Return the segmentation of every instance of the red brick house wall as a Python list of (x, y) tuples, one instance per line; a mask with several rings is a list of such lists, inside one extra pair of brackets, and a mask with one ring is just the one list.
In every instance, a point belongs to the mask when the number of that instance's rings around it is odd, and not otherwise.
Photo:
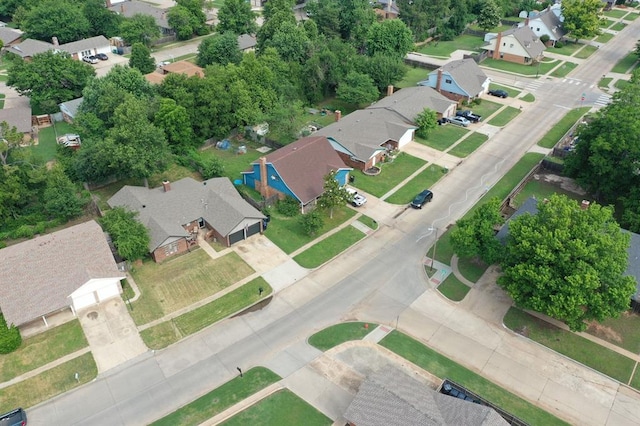
[(186, 238), (182, 238), (175, 242), (177, 245), (177, 252), (167, 254), (166, 247), (168, 246), (163, 246), (159, 247), (152, 253), (152, 257), (155, 262), (159, 263), (163, 261), (167, 258), (186, 252), (190, 248)]

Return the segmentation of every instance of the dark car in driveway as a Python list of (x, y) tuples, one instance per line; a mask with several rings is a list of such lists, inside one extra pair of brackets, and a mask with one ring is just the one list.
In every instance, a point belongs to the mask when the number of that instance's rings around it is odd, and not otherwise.
[(0, 426), (25, 426), (27, 423), (26, 412), (21, 408), (19, 408), (0, 415)]
[(414, 199), (411, 203), (411, 207), (418, 209), (422, 209), (423, 205), (431, 201), (433, 197), (433, 192), (427, 189), (419, 193)]
[(502, 98), (506, 98), (508, 97), (508, 93), (504, 90), (498, 89), (493, 89), (488, 92), (490, 95)]
[(107, 55), (104, 53), (98, 53), (94, 56), (98, 59), (104, 61), (108, 60), (108, 55)]
[(482, 117), (476, 114), (475, 114), (470, 110), (462, 110), (456, 112), (456, 116), (462, 117), (473, 123), (476, 123), (481, 121)]

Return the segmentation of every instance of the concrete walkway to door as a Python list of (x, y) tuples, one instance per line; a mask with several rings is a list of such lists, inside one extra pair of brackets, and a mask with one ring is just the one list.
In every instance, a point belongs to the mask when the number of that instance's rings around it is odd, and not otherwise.
[(143, 342), (123, 300), (119, 297), (115, 297), (101, 303), (82, 310), (77, 313), (97, 366), (99, 374), (119, 365), (149, 350)]

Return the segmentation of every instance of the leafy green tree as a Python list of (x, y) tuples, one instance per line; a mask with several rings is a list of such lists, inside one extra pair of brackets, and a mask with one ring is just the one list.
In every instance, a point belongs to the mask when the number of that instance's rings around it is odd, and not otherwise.
[(341, 27), (340, 23), (341, 3), (337, 0), (322, 0), (324, 1), (311, 2), (307, 2), (305, 9), (315, 23), (320, 34), (325, 35), (328, 39), (339, 37), (341, 37)]
[(57, 165), (50, 170), (47, 176), (46, 187), (43, 198), (45, 211), (52, 217), (59, 217), (66, 221), (81, 215), (84, 207), (88, 201), (88, 197), (80, 195), (80, 192), (67, 176), (61, 166)]
[(634, 51), (637, 56), (640, 56), (640, 40), (639, 40), (636, 42), (635, 49)]
[[(350, 72), (354, 71), (361, 57), (357, 55), (355, 49), (352, 45), (345, 43), (338, 38), (328, 39), (321, 35), (312, 46), (310, 56), (303, 66), (302, 71), (302, 79), (304, 82), (304, 94), (309, 102), (316, 102), (327, 96), (331, 95), (337, 87), (340, 80)], [(360, 72), (368, 72), (361, 68)]]
[(323, 193), (319, 199), (318, 202), (319, 207), (329, 211), (329, 217), (333, 218), (333, 211), (335, 207), (341, 206), (350, 201), (350, 195), (343, 186), (341, 186), (336, 177), (337, 174), (335, 170), (331, 170), (324, 178)]
[(172, 99), (166, 98), (162, 98), (159, 103), (159, 108), (154, 117), (154, 124), (164, 130), (166, 136), (170, 147), (172, 151), (178, 153), (183, 152), (189, 148), (195, 146), (195, 139), (192, 128), (190, 118), (185, 108), (179, 105)]
[(437, 114), (435, 111), (428, 108), (426, 108), (415, 117), (415, 122), (418, 126), (416, 133), (419, 137), (423, 138), (427, 137), (429, 133), (437, 127)]
[(562, 14), (564, 18), (563, 27), (571, 36), (575, 38), (576, 42), (580, 39), (590, 38), (600, 34), (600, 12), (602, 9), (602, 2), (599, 0), (563, 0), (562, 5)]
[(400, 18), (410, 29), (415, 36), (417, 40), (425, 40), (429, 35), (429, 30), (436, 27), (430, 18), (434, 16), (430, 14), (430, 0), (397, 0), (397, 4), (400, 10)]
[(7, 84), (17, 90), (21, 95), (29, 97), (32, 105), (37, 107), (48, 113), (57, 112), (59, 103), (80, 97), (84, 88), (95, 74), (95, 70), (89, 65), (83, 62), (72, 59), (68, 53), (48, 51), (33, 56), (30, 62), (20, 59), (15, 61), (9, 70)]
[(301, 226), (307, 235), (312, 236), (316, 234), (324, 225), (324, 220), (321, 214), (317, 210), (313, 210), (309, 212), (300, 216), (299, 221)]
[(495, 230), (496, 226), (502, 225), (504, 220), (500, 212), (500, 199), (494, 198), (482, 205), (468, 218), (459, 220), (451, 233), (451, 243), (456, 254), (463, 258), (479, 258), (487, 264), (492, 264), (503, 259), (504, 253), (503, 247), (497, 239)]
[(224, 169), (225, 171), (224, 163), (221, 159), (215, 156), (209, 156), (202, 159), (199, 165), (201, 174), (203, 179), (209, 179), (215, 177), (220, 177), (224, 175)]
[(143, 44), (149, 46), (161, 36), (160, 30), (152, 16), (141, 14), (136, 14), (129, 18), (125, 18), (120, 25), (120, 34), (127, 43), (131, 45), (138, 42)]
[(111, 210), (108, 210), (105, 214), (99, 221), (105, 231), (109, 233), (115, 246), (122, 258), (132, 261), (142, 258), (149, 252), (149, 247), (150, 239), (148, 230), (142, 223), (137, 220), (137, 212), (132, 212), (121, 207), (117, 207)]
[(628, 309), (630, 297), (634, 294), (636, 285), (634, 277), (624, 275), (627, 265), (630, 234), (623, 233), (613, 217), (613, 209), (595, 204), (584, 210), (573, 200), (563, 196), (553, 195), (548, 202), (538, 204), (539, 211), (536, 215), (524, 214), (510, 221), (505, 258), (502, 263), (503, 276), (497, 281), (513, 298), (518, 306), (540, 312), (565, 322), (574, 331), (585, 330), (585, 321), (592, 320), (602, 321), (608, 318), (617, 316)]
[(407, 68), (402, 59), (395, 57), (391, 57), (379, 54), (369, 57), (364, 57), (358, 70), (370, 76), (374, 82), (379, 91), (385, 90), (389, 85), (393, 85), (402, 80), (407, 71)]
[(244, 0), (226, 0), (218, 11), (218, 18), (219, 22), (216, 28), (218, 32), (223, 33), (229, 32), (236, 34), (255, 34), (257, 30), (256, 17), (255, 13), (251, 9), (251, 4)]
[(60, 43), (67, 43), (85, 38), (89, 35), (90, 23), (84, 15), (80, 4), (66, 0), (45, 0), (31, 9), (27, 13), (21, 25), (25, 38), (32, 38), (44, 41), (51, 42), (53, 36), (57, 37)]
[(303, 105), (301, 101), (288, 102), (283, 99), (269, 112), (266, 119), (269, 125), (270, 133), (275, 134), (282, 135), (283, 138), (293, 140), (297, 137), (299, 129), (298, 121), (297, 120), (303, 110)]
[(123, 20), (123, 16), (110, 10), (104, 6), (104, 0), (84, 0), (83, 13), (89, 24), (89, 34), (93, 36), (102, 35), (108, 38), (118, 35), (120, 26)]
[(194, 33), (193, 18), (189, 10), (184, 7), (178, 5), (169, 9), (167, 13), (167, 20), (170, 27), (176, 31), (177, 38), (180, 40), (186, 40), (192, 37)]
[(293, 12), (294, 0), (271, 0), (264, 4), (262, 15), (266, 22), (276, 15), (283, 12), (291, 14), (293, 17)]
[(200, 67), (205, 67), (212, 64), (226, 65), (230, 63), (238, 64), (242, 59), (242, 53), (239, 48), (237, 35), (231, 32), (225, 32), (225, 33), (206, 38), (201, 42), (198, 48), (197, 63)]
[(368, 0), (345, 0), (340, 2), (340, 11), (339, 15), (340, 21), (340, 31), (342, 39), (353, 44), (353, 45), (359, 53), (364, 53), (369, 29), (376, 21), (376, 15)]
[(18, 328), (14, 325), (8, 326), (4, 317), (0, 312), (0, 354), (7, 354), (12, 352), (19, 348), (22, 342), (22, 339)]
[(17, 131), (16, 126), (10, 126), (5, 120), (0, 123), (0, 161), (4, 167), (6, 166), (8, 157), (12, 150), (18, 147), (23, 141), (23, 134)]
[(395, 19), (385, 20), (379, 23), (375, 23), (370, 27), (367, 39), (367, 55), (372, 56), (379, 54), (402, 58), (413, 48), (413, 36), (410, 29), (401, 20)]
[(272, 40), (274, 36), (283, 24), (288, 23), (294, 25), (298, 24), (292, 10), (283, 10), (276, 13), (268, 19), (265, 16), (265, 20), (263, 24), (259, 29), (256, 35), (256, 47), (259, 52), (268, 47), (268, 43)]
[(478, 25), (482, 30), (487, 31), (496, 27), (500, 25), (501, 20), (502, 12), (500, 8), (494, 0), (485, 0), (478, 16), (477, 21)]
[(371, 103), (379, 98), (379, 92), (372, 79), (366, 74), (353, 71), (346, 75), (345, 77), (339, 85), (336, 91), (337, 98), (345, 102), (358, 105)]
[(147, 46), (141, 43), (134, 43), (132, 47), (131, 54), (129, 61), (129, 66), (137, 69), (143, 74), (147, 74), (153, 72), (156, 68), (154, 59), (151, 55), (151, 51)]
[(262, 47), (274, 47), (284, 61), (303, 63), (308, 56), (309, 43), (309, 39), (306, 34), (304, 27), (289, 21), (285, 21), (276, 29), (271, 38), (264, 43)]

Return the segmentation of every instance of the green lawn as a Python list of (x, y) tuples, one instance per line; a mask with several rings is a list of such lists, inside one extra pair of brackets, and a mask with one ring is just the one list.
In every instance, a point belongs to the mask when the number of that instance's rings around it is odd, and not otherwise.
[(598, 87), (606, 89), (608, 89), (609, 85), (613, 79), (614, 78), (606, 77), (600, 80), (598, 84)]
[(533, 94), (529, 93), (527, 93), (527, 94), (520, 98), (522, 100), (526, 102), (533, 102), (535, 101), (535, 97)]
[[(272, 294), (273, 290), (270, 286), (261, 276), (227, 294), (202, 306), (170, 320), (144, 330), (140, 333), (143, 340), (150, 349), (158, 350), (166, 347), (178, 341), (187, 336), (195, 333), (248, 307)], [(259, 293), (259, 288), (263, 288), (263, 294)]]
[(378, 326), (375, 324), (359, 322), (345, 322), (328, 327), (316, 333), (309, 337), (308, 342), (310, 345), (322, 351), (326, 351), (345, 342), (362, 339), (370, 332)]
[(368, 216), (364, 215), (363, 215), (358, 218), (358, 221), (362, 223), (368, 227), (373, 230), (375, 230), (378, 228), (378, 224), (375, 220)]
[(570, 111), (556, 124), (538, 141), (537, 145), (546, 148), (551, 148), (557, 144), (560, 140), (572, 127), (581, 117), (589, 111), (590, 107), (580, 107), (582, 108), (577, 108)]
[(53, 160), (56, 154), (57, 146), (56, 134), (59, 136), (69, 133), (76, 133), (76, 130), (69, 124), (63, 121), (63, 122), (54, 123), (52, 126), (41, 128), (38, 133), (38, 145), (34, 145), (30, 147), (35, 157), (45, 162)]
[[(485, 120), (503, 106), (503, 104), (485, 99), (477, 99), (478, 103), (468, 106), (475, 113), (481, 116)], [(491, 84), (491, 88), (501, 89), (507, 91), (508, 95), (513, 97), (518, 95), (520, 91), (504, 86), (502, 86), (495, 84)]]
[(594, 322), (590, 323), (586, 331), (588, 333), (635, 353), (640, 353), (640, 315), (631, 311), (623, 313), (619, 318), (612, 319), (608, 319), (600, 323)]
[[(516, 97), (522, 92), (520, 91), (510, 87), (501, 85), (499, 84), (491, 83), (490, 86), (490, 90), (494, 90), (498, 89), (503, 90), (507, 92), (509, 97), (514, 98), (512, 97)], [(501, 106), (503, 105), (495, 103), (500, 107)]]
[(629, 81), (620, 79), (614, 83), (614, 87), (615, 87), (620, 90), (624, 89), (626, 87), (630, 84)]
[(616, 31), (621, 31), (625, 28), (627, 24), (621, 22), (617, 22), (613, 25), (612, 25), (610, 29)]
[(634, 65), (638, 61), (638, 57), (635, 52), (631, 52), (623, 58), (612, 68), (612, 72), (619, 73), (623, 74), (628, 72)]
[(353, 186), (377, 197), (381, 197), (424, 165), (426, 161), (402, 152), (391, 162), (387, 162), (380, 164), (381, 168), (381, 173), (376, 176), (370, 176), (366, 175), (360, 171), (354, 171), (352, 174), (356, 177)]
[(640, 14), (636, 13), (628, 13), (624, 18), (624, 20), (631, 21), (633, 21), (637, 19)]
[(458, 265), (460, 272), (464, 278), (470, 281), (475, 283), (484, 273), (488, 267), (487, 265), (477, 259), (465, 258), (460, 258)]
[(561, 78), (559, 77), (564, 77), (570, 73), (571, 71), (577, 67), (577, 64), (572, 62), (564, 62), (563, 64), (556, 68), (551, 72), (551, 76)]
[(443, 176), (447, 173), (447, 170), (442, 167), (435, 164), (432, 164), (421, 172), (402, 187), (385, 200), (386, 201), (392, 204), (399, 204), (397, 205), (409, 204), (418, 193), (425, 189), (430, 188)]
[(469, 132), (469, 130), (463, 127), (451, 124), (438, 126), (429, 133), (426, 140), (417, 136), (415, 138), (416, 142), (429, 146), (440, 151), (444, 151), (456, 142), (463, 136)]
[(417, 83), (426, 79), (429, 73), (429, 70), (423, 68), (417, 67), (406, 66), (407, 71), (403, 79), (395, 85), (398, 88), (413, 87), (417, 85)]
[[(215, 156), (222, 160), (224, 167), (224, 175), (232, 180), (241, 179), (241, 172), (249, 170), (252, 162), (257, 160), (260, 156), (265, 155), (255, 150), (263, 145), (254, 142), (244, 141), (241, 143), (234, 141), (231, 148), (227, 150), (220, 150), (214, 147), (201, 151), (202, 156), (205, 157)], [(247, 151), (246, 154), (240, 155), (235, 154), (237, 149), (241, 144), (247, 147)]]
[(599, 27), (602, 29), (606, 29), (614, 23), (615, 21), (609, 19), (603, 18), (602, 18), (599, 23)]
[(471, 24), (467, 27), (472, 30), (496, 33), (506, 31), (513, 27), (509, 25), (502, 25), (502, 24), (488, 30), (483, 29), (477, 24)]
[(509, 123), (512, 120), (521, 112), (520, 109), (514, 107), (508, 106), (503, 110), (491, 119), (488, 123), (495, 126), (502, 127)]
[(200, 174), (189, 169), (183, 166), (171, 162), (165, 171), (151, 175), (148, 179), (149, 187), (153, 188), (160, 187), (163, 181), (175, 182), (176, 181), (186, 177), (191, 177), (197, 180), (201, 180)]
[[(16, 407), (28, 408), (89, 382), (95, 379), (97, 375), (97, 368), (91, 353), (87, 353), (62, 364), (11, 386), (0, 389), (0, 399), (3, 412)], [(78, 380), (74, 379), (77, 372)]]
[(513, 202), (516, 206), (521, 206), (529, 197), (534, 197), (538, 200), (548, 199), (554, 194), (561, 194), (577, 201), (581, 200), (585, 197), (573, 192), (566, 191), (556, 185), (539, 180), (532, 179), (528, 182), (525, 185), (519, 193), (514, 197)]
[(263, 367), (256, 367), (244, 372), (243, 377), (236, 377), (217, 388), (168, 415), (152, 423), (151, 426), (186, 426), (200, 424), (259, 391), (274, 383), (278, 382), (281, 378), (270, 370)]
[(24, 339), (20, 347), (14, 352), (4, 355), (0, 355), (0, 382), (4, 382), (56, 360), (66, 355), (81, 349), (88, 345), (78, 319), (53, 328), (26, 339)]
[(487, 135), (481, 133), (473, 132), (470, 136), (466, 138), (451, 149), (448, 153), (460, 158), (464, 158), (473, 152), (478, 148), (485, 142), (487, 141), (488, 137)]
[(332, 420), (292, 392), (285, 389), (272, 394), (223, 422), (219, 425), (232, 426), (260, 425), (267, 426), (295, 425), (316, 426), (329, 426), (333, 424)]
[(486, 58), (480, 65), (500, 70), (514, 73), (529, 76), (534, 76), (547, 74), (549, 72), (561, 62), (557, 60), (552, 60), (547, 62), (543, 62), (538, 65), (529, 65), (519, 64), (501, 60), (497, 60), (490, 58)]
[(606, 11), (602, 14), (605, 16), (616, 19), (619, 19), (625, 16), (628, 12), (627, 10), (613, 9), (612, 10)]
[(610, 41), (614, 36), (614, 34), (608, 33), (602, 33), (602, 34), (595, 38), (595, 41), (599, 43), (606, 43)]
[(554, 47), (548, 48), (548, 52), (562, 55), (571, 56), (579, 49), (585, 45), (581, 43), (576, 43), (573, 41), (566, 41), (562, 47)]
[(354, 227), (349, 225), (330, 236), (315, 244), (293, 258), (300, 266), (311, 269), (319, 266), (330, 260), (350, 247), (365, 237), (364, 233)]
[[(451, 231), (456, 227), (453, 225), (442, 234), (443, 229), (439, 229), (438, 237), (436, 248), (436, 254), (435, 259), (447, 265), (451, 265), (451, 258), (453, 257), (454, 253), (450, 238)], [(432, 246), (427, 253), (427, 257), (433, 257), (433, 252), (434, 246)]]
[(391, 331), (379, 344), (440, 378), (448, 378), (464, 386), (473, 392), (532, 425), (565, 425), (566, 423), (534, 405), (500, 387), (474, 372), (460, 365), (416, 340), (396, 331)]
[(432, 56), (447, 58), (456, 50), (460, 50), (479, 51), (480, 46), (484, 43), (481, 37), (469, 35), (462, 35), (451, 41), (446, 41), (432, 42), (419, 48), (417, 52)]
[(160, 264), (148, 260), (141, 266), (136, 267), (131, 270), (134, 279), (141, 291), (141, 297), (136, 301), (132, 303), (133, 309), (131, 315), (137, 325), (141, 325), (160, 318), (167, 314), (190, 305), (204, 298), (214, 294), (252, 274), (254, 270), (234, 252), (213, 260), (204, 250), (200, 249), (166, 261)]
[(343, 223), (355, 215), (356, 211), (346, 206), (334, 208), (332, 219), (327, 212), (322, 212), (324, 223), (323, 227), (313, 236), (309, 236), (304, 230), (300, 223), (300, 215), (293, 217), (286, 217), (280, 214), (274, 209), (270, 209), (271, 220), (265, 234), (270, 240), (288, 254), (289, 254)]
[(510, 308), (503, 320), (505, 325), (510, 329), (520, 333), (535, 341), (608, 376), (623, 383), (629, 383), (635, 362), (631, 359), (571, 332), (566, 331), (530, 315), (518, 308)]
[(460, 281), (454, 274), (450, 274), (437, 288), (439, 292), (449, 299), (453, 301), (459, 301), (463, 300), (470, 290), (468, 286)]

